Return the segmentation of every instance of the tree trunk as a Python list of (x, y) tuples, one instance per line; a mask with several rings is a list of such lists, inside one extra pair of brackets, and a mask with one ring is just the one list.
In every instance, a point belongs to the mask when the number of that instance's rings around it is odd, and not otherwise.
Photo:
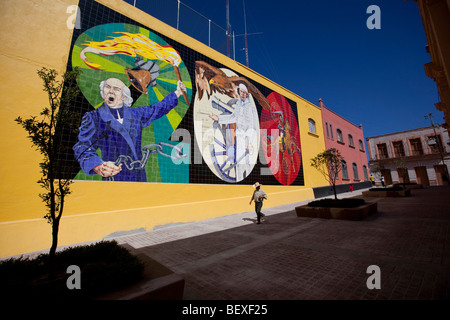
[(336, 201), (339, 199), (337, 198), (336, 185), (334, 184), (332, 185), (335, 198), (335, 202)]
[(52, 243), (49, 254), (49, 255), (52, 259), (55, 255), (58, 243), (58, 238), (59, 226), (60, 220), (58, 216), (52, 223)]

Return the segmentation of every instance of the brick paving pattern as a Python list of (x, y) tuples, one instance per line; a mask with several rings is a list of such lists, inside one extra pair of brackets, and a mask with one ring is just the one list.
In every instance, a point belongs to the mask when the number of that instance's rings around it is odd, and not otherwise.
[[(256, 226), (253, 212), (229, 216), (196, 223), (190, 223), (128, 236), (116, 238), (119, 243), (129, 243), (184, 277), (186, 281), (184, 299), (231, 300), (276, 299), (291, 300), (351, 300), (358, 299), (369, 300), (450, 299), (450, 211), (450, 187), (433, 187), (424, 189), (412, 190), (412, 196), (405, 198), (378, 198), (378, 212), (363, 221), (353, 221), (301, 218), (296, 216), (293, 205), (264, 211), (268, 216), (267, 222)], [(371, 265), (378, 265), (381, 271), (381, 289), (368, 289), (366, 283), (369, 276), (366, 269)], [(355, 192), (345, 196), (355, 196)]]

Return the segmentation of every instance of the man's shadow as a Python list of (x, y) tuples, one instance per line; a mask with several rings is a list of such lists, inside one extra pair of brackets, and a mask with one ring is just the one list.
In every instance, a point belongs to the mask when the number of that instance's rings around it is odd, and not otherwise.
[[(257, 223), (257, 218), (252, 219), (250, 218), (244, 218), (241, 220), (246, 221), (250, 221), (254, 223)], [(262, 224), (263, 223), (267, 223), (267, 220), (265, 219), (261, 219)]]

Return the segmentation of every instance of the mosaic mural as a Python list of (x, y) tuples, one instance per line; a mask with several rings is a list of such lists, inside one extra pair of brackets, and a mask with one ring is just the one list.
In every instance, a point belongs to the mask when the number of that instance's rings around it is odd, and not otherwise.
[(261, 115), (261, 127), (260, 136), (265, 157), (271, 171), (278, 181), (285, 185), (290, 185), (296, 178), (300, 170), (301, 158), (300, 138), (298, 126), (296, 118), (287, 99), (278, 93), (273, 92), (267, 98), (271, 106), (270, 110), (263, 109)]
[(81, 29), (74, 32), (68, 69), (79, 67), (82, 71), (77, 83), (82, 93), (75, 108), (84, 115), (76, 137), (66, 138), (74, 153), (66, 156), (75, 160), (80, 168), (74, 174), (75, 179), (112, 181), (223, 184), (253, 184), (256, 180), (263, 184), (280, 185), (304, 185), (298, 119), (295, 103), (285, 97), (217, 62), (169, 38), (155, 32), (108, 8), (89, 0), (81, 0), (79, 4), (84, 18)]
[(204, 160), (214, 174), (225, 182), (239, 182), (251, 173), (256, 163), (259, 149), (259, 119), (252, 93), (256, 90), (261, 97), (260, 92), (244, 78), (240, 77), (232, 71), (224, 68), (218, 69), (202, 61), (197, 61), (195, 69), (196, 97), (194, 104), (194, 113), (195, 135)]
[[(103, 176), (103, 180), (118, 181), (155, 181), (154, 175), (159, 175), (163, 166), (170, 166), (170, 160), (188, 156), (181, 153), (180, 147), (166, 140), (176, 128), (187, 111), (192, 94), (190, 76), (177, 51), (159, 37), (149, 31), (130, 24), (112, 23), (91, 28), (78, 37), (72, 51), (72, 67), (81, 67), (82, 71), (78, 84), (84, 96), (95, 109), (84, 116), (77, 143), (74, 147), (75, 155), (83, 171), (77, 178), (82, 179), (83, 174), (91, 176)], [(177, 90), (177, 81), (182, 81), (187, 89), (183, 94), (183, 99), (178, 99), (171, 93)], [(105, 169), (99, 167), (104, 163), (109, 163), (113, 171), (111, 175), (103, 173)], [(181, 180), (188, 181), (188, 173), (186, 169), (186, 178)], [(171, 156), (175, 149), (177, 156)], [(125, 100), (121, 99), (122, 94), (126, 96)], [(155, 157), (157, 152), (162, 157)]]

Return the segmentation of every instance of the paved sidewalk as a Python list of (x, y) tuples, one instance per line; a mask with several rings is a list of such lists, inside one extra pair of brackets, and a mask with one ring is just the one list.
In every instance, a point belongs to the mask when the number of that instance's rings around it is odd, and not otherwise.
[[(309, 299), (383, 299), (387, 300), (408, 299), (450, 299), (450, 186), (413, 190), (409, 198), (378, 198), (378, 212), (363, 221), (352, 221), (300, 218), (296, 216), (294, 208), (304, 202), (263, 210), (268, 221), (257, 226), (254, 211), (239, 214), (193, 223), (175, 225), (134, 235), (114, 237), (120, 243), (129, 243), (184, 277), (186, 281), (184, 299), (296, 300)], [(371, 274), (367, 274), (367, 268), (373, 264), (380, 268), (381, 289), (368, 289), (366, 283)], [(340, 198), (361, 195), (362, 190), (351, 193), (341, 194)]]

